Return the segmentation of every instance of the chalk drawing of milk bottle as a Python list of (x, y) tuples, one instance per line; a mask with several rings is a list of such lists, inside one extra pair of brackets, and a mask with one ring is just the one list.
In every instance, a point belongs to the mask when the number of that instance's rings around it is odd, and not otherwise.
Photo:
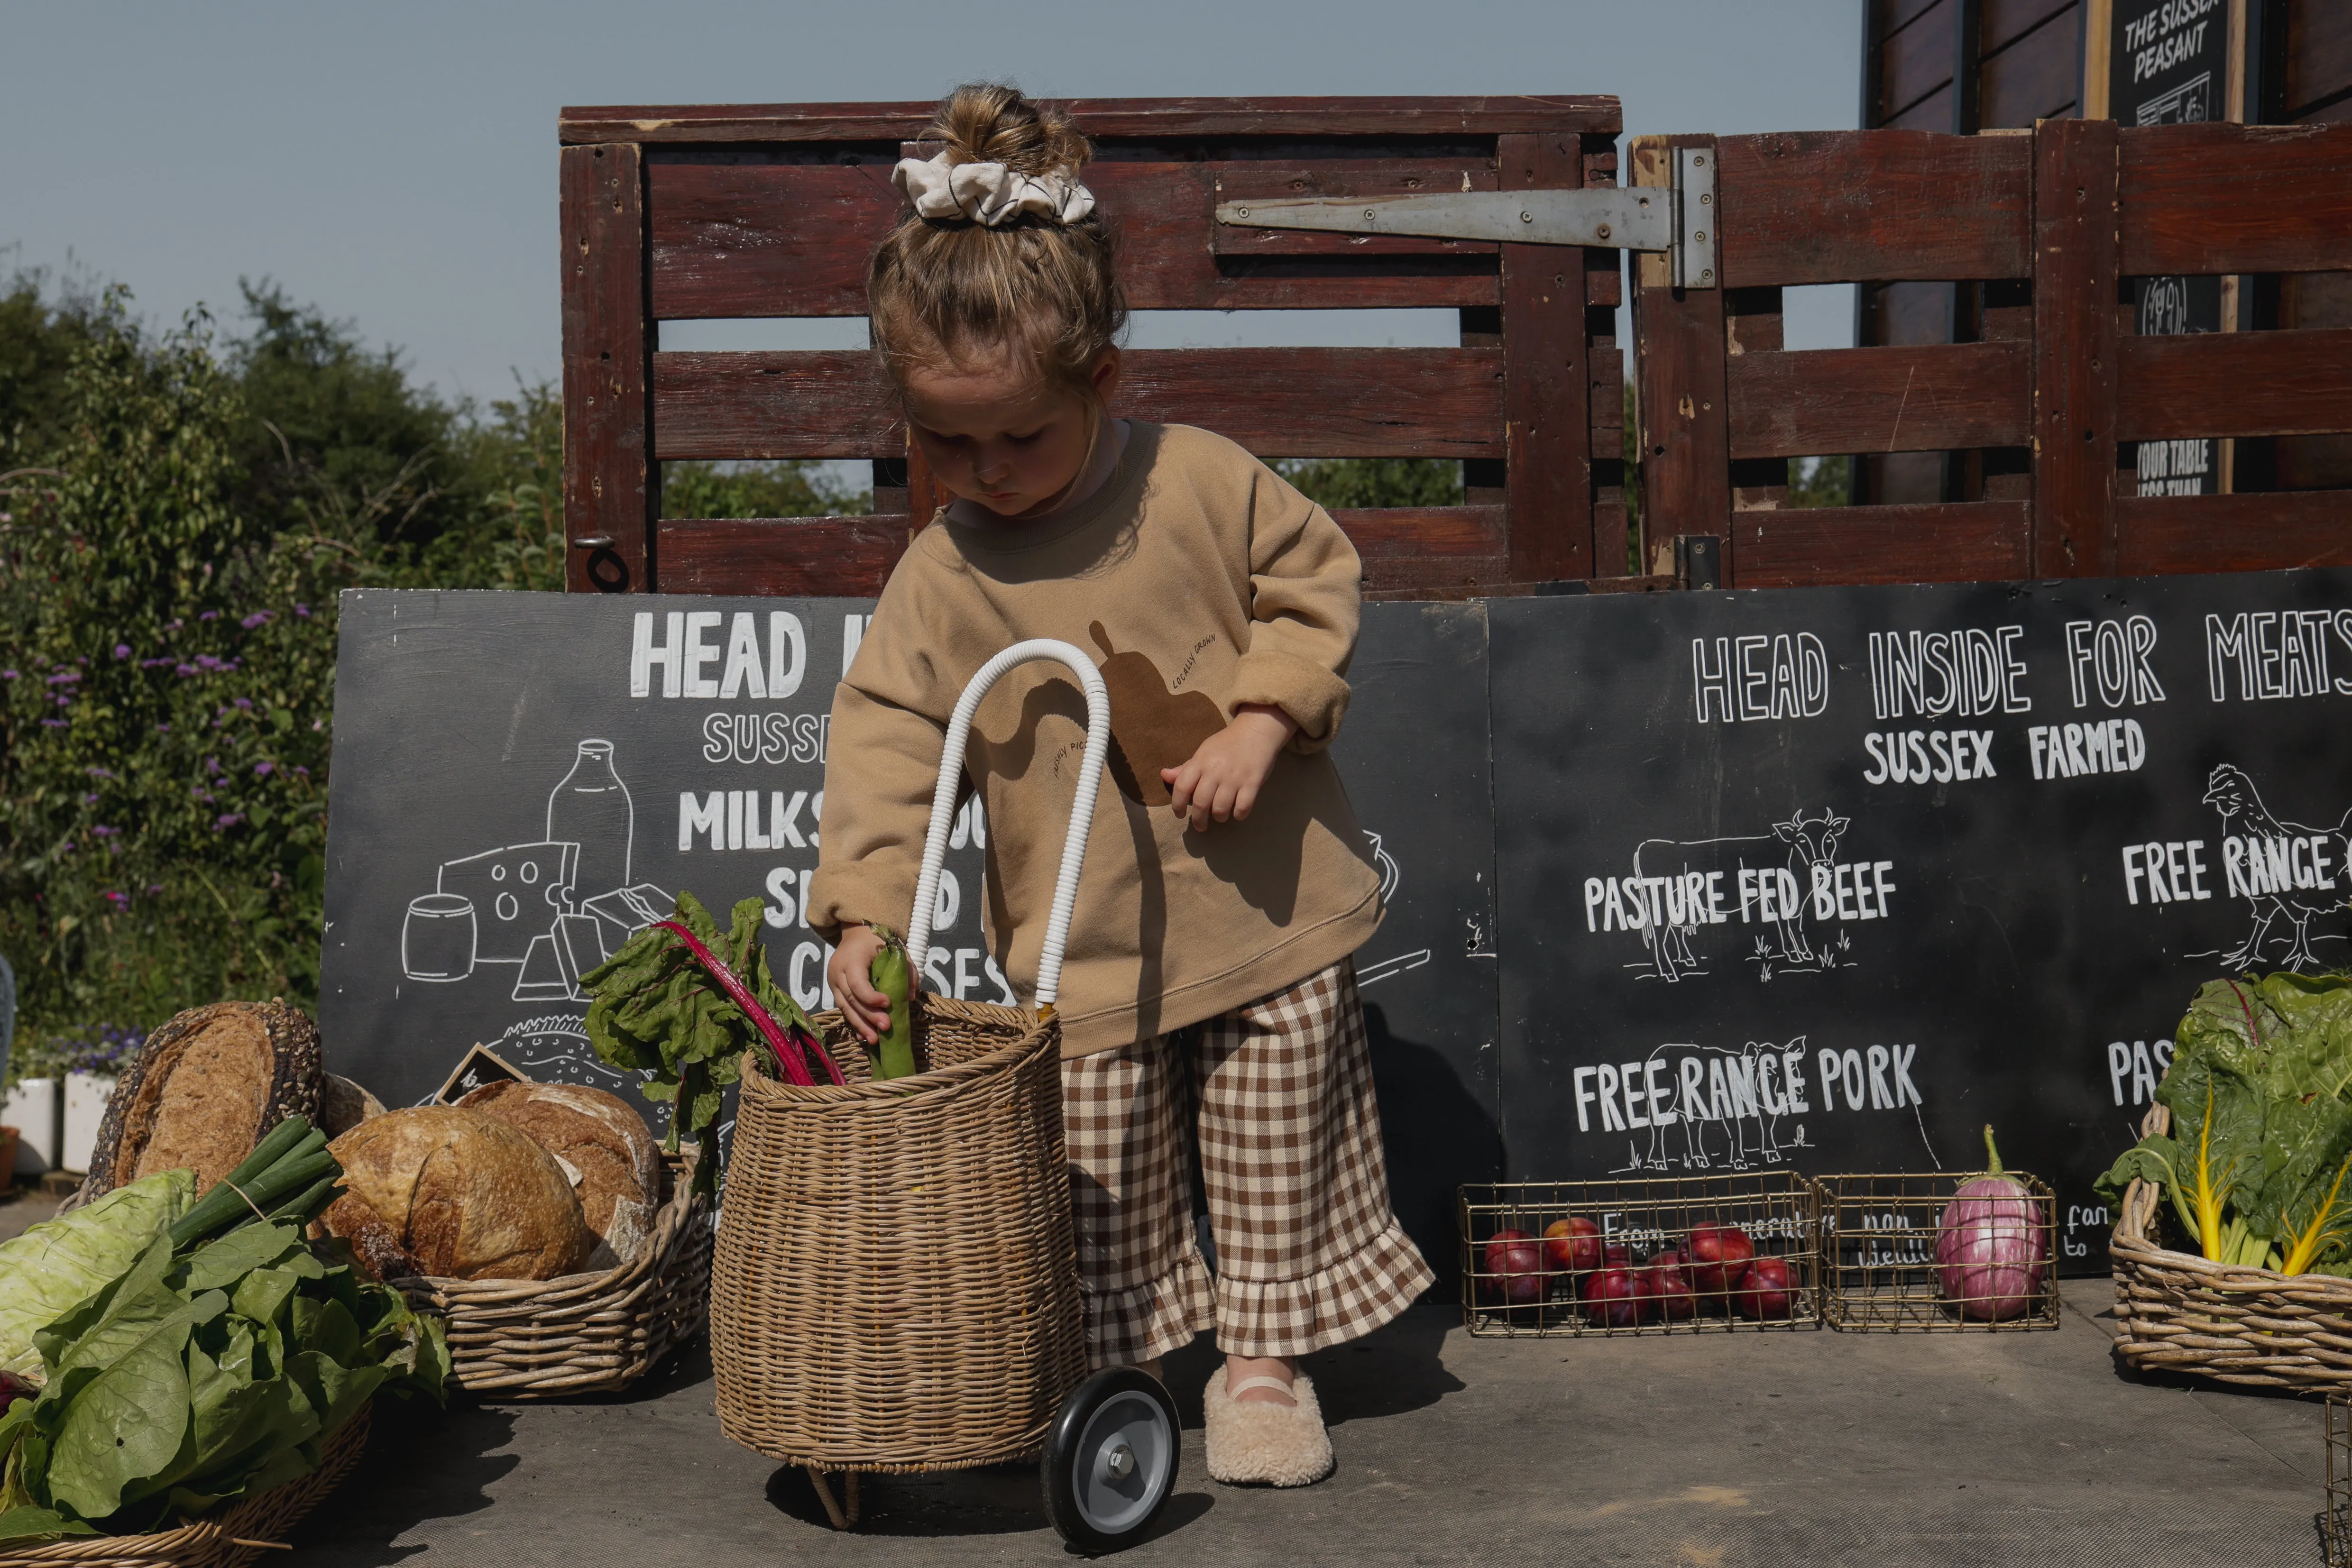
[(611, 891), (629, 886), (634, 830), (633, 799), (613, 767), (614, 744), (604, 739), (580, 740), (572, 768), (549, 796), (545, 831), (549, 841), (573, 841), (580, 845), (572, 906)]

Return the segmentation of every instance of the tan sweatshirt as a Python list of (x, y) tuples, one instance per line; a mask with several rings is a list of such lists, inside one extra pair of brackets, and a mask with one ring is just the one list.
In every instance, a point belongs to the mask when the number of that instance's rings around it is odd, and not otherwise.
[[(1378, 873), (1327, 747), (1341, 723), (1360, 615), (1360, 561), (1331, 517), (1234, 444), (1204, 430), (1135, 423), (1114, 474), (1087, 502), (1031, 525), (971, 528), (943, 516), (919, 534), (892, 576), (833, 706), (820, 852), (807, 913), (829, 942), (845, 921), (907, 921), (947, 723), (968, 678), (996, 652), (1028, 637), (1061, 638), (1097, 658), (1111, 697), (1114, 743), (1097, 801), (1057, 1000), (1067, 1056), (1108, 1051), (1213, 1016), (1292, 985), (1356, 949), (1379, 925)], [(978, 710), (964, 767), (983, 798), (988, 825), (986, 921), (990, 946), (1025, 1004), (1031, 1000), (1084, 738), (1084, 697), (1065, 668), (1037, 661), (1004, 674)], [(1278, 706), (1300, 728), (1273, 768), (1250, 818), (1193, 832), (1171, 810), (1160, 769), (1180, 765), (1244, 704)]]

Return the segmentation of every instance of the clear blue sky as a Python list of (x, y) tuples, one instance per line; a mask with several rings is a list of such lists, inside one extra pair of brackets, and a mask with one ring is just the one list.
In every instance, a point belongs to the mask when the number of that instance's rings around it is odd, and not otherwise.
[[(403, 349), (415, 372), (448, 392), (487, 396), (559, 371), (555, 117), (561, 105), (928, 99), (969, 78), (1010, 77), (1036, 95), (1617, 93), (1631, 132), (1845, 128), (1855, 124), (1861, 0), (1003, 0), (996, 5), (572, 1), (567, 4), (129, 4), (120, 0), (0, 0), (0, 267), (67, 267), (132, 287), (142, 314), (167, 320), (199, 301), (233, 310), (239, 276), (276, 277), (290, 294)], [(1258, 340), (1444, 341), (1451, 322), (1232, 322), (1143, 321), (1139, 342)], [(1850, 295), (1842, 288), (1790, 301), (1792, 347), (1848, 341)], [(672, 343), (753, 346), (740, 328), (698, 327), (668, 333)]]

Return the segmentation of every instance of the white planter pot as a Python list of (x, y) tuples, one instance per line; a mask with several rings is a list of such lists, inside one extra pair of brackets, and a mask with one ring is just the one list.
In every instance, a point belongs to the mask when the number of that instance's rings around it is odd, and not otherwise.
[(76, 1072), (66, 1077), (62, 1121), (63, 1130), (58, 1163), (68, 1172), (85, 1173), (89, 1170), (101, 1121), (117, 1079)]
[(60, 1145), (60, 1097), (58, 1081), (50, 1078), (23, 1079), (0, 1100), (0, 1124), (16, 1127), (20, 1134), (14, 1170), (16, 1176), (36, 1177), (57, 1166)]

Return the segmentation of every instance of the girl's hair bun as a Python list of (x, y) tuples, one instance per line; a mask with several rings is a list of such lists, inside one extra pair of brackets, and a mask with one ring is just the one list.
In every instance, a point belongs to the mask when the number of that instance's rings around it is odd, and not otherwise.
[[(1116, 275), (1114, 240), (1098, 205), (1070, 221), (1024, 214), (992, 225), (952, 217), (926, 218), (909, 208), (877, 246), (867, 269), (869, 319), (875, 353), (893, 387), (902, 389), (908, 368), (1010, 350), (1044, 377), (1092, 395), (1092, 369), (1124, 328), (1127, 306)], [(1065, 110), (1031, 100), (1008, 84), (961, 86), (940, 105), (928, 136), (944, 143), (950, 163), (994, 162), (1032, 179), (1060, 173), (1074, 176), (1091, 156), (1088, 142)]]
[(1055, 171), (1075, 172), (1088, 161), (1092, 149), (1068, 116), (1057, 108), (1031, 101), (1014, 86), (983, 83), (961, 86), (941, 104), (929, 135), (946, 145), (953, 162), (997, 162), (1018, 172), (1034, 176)]

